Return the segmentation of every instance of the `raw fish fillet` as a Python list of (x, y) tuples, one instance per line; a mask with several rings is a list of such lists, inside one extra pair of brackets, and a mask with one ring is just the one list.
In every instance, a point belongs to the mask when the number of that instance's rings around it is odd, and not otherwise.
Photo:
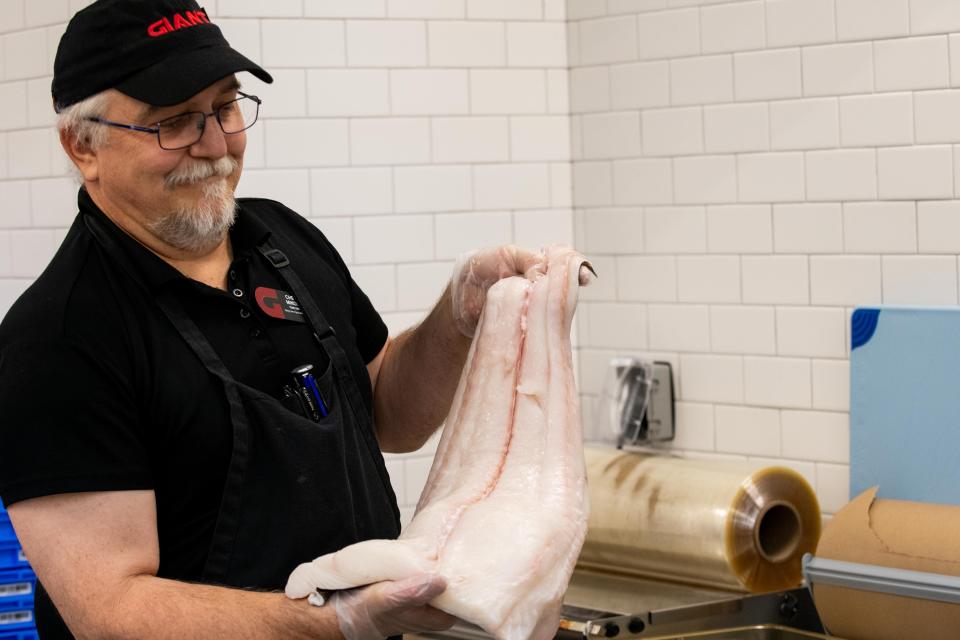
[(580, 284), (588, 280), (584, 257), (568, 248), (548, 248), (546, 273), (533, 281), (519, 277), (506, 278), (491, 287), (426, 485), (412, 521), (397, 540), (374, 540), (358, 543), (299, 566), (289, 577), (285, 593), (292, 598), (306, 597), (316, 589), (343, 589), (425, 573), (440, 573), (449, 586), (431, 605), (477, 625), (501, 640), (553, 639), (558, 625), (562, 599), (586, 534), (588, 513), (585, 466), (569, 335)]

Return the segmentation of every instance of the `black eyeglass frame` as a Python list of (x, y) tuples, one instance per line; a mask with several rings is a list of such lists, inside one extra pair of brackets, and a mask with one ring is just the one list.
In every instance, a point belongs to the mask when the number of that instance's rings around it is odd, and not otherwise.
[[(194, 145), (201, 139), (205, 131), (207, 120), (210, 116), (215, 116), (218, 124), (225, 135), (234, 135), (250, 129), (257, 121), (259, 116), (259, 109), (263, 100), (257, 96), (238, 92), (240, 97), (225, 103), (212, 112), (194, 111), (184, 112), (156, 122), (154, 127), (122, 123), (117, 122), (98, 117), (88, 117), (86, 120), (109, 126), (141, 132), (155, 134), (160, 148), (171, 151), (184, 149)], [(191, 115), (202, 115), (203, 119), (196, 122), (202, 122), (197, 140), (189, 144), (171, 148), (163, 146), (160, 136), (160, 127), (164, 122)], [(256, 112), (252, 121), (240, 131), (225, 132), (220, 116), (220, 110), (227, 106), (247, 99), (252, 100), (256, 105)]]

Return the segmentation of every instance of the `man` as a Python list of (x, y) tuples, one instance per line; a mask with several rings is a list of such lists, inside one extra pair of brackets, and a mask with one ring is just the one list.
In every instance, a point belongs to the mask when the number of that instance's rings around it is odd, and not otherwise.
[(422, 325), (393, 339), (331, 244), (315, 227), (279, 203), (257, 199), (233, 201), (242, 168), (247, 129), (256, 122), (261, 100), (241, 91), (235, 73), (245, 70), (270, 83), (270, 74), (233, 50), (194, 0), (99, 0), (72, 18), (57, 52), (52, 90), (63, 147), (82, 177), (78, 216), (49, 267), (8, 313), (0, 329), (0, 493), (40, 582), (36, 597), (37, 624), (42, 638), (380, 638), (406, 631), (446, 628), (453, 619), (426, 604), (446, 587), (439, 576), (418, 576), (399, 583), (382, 583), (335, 597), (335, 606), (313, 607), (277, 593), (296, 564), (363, 539), (396, 537), (399, 511), (379, 452), (416, 450), (442, 422), (450, 404), (487, 288), (500, 277), (538, 271), (542, 257), (510, 247), (480, 252), (458, 262), (450, 285)]

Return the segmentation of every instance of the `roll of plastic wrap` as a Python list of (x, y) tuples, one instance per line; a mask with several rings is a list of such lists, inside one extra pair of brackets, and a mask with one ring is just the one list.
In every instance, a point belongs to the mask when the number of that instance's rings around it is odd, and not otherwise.
[(814, 491), (799, 473), (784, 467), (766, 467), (734, 462), (697, 460), (588, 447), (586, 453), (591, 508), (588, 535), (578, 563), (584, 567), (757, 592), (796, 587), (802, 580), (801, 556), (815, 549), (821, 532), (820, 509)]

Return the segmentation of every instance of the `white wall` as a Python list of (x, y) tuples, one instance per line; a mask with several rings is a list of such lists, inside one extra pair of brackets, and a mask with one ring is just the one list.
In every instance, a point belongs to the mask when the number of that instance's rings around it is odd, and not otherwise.
[[(960, 158), (960, 38), (960, 4), (953, 0), (739, 0), (441, 0), (217, 0), (206, 5), (233, 44), (272, 71), (278, 82), (269, 88), (248, 77), (248, 87), (265, 98), (263, 121), (252, 130), (241, 193), (276, 197), (310, 217), (332, 238), (395, 332), (418, 320), (439, 293), (460, 250), (510, 240), (532, 246), (571, 239), (592, 258), (602, 278), (585, 293), (580, 318), (580, 373), (587, 417), (609, 356), (634, 352), (669, 359), (678, 373), (678, 448), (699, 455), (784, 461), (811, 479), (828, 514), (844, 503), (848, 492), (848, 317), (855, 304), (896, 303), (957, 304), (960, 243)], [(49, 86), (53, 55), (65, 22), (83, 0), (0, 0), (0, 314), (45, 266), (74, 216), (74, 188), (51, 127)], [(430, 465), (430, 447), (417, 455), (389, 457), (389, 467), (408, 517)], [(571, 166), (576, 215), (571, 217)]]
[[(572, 240), (565, 8), (560, 0), (209, 0), (205, 6), (233, 45), (273, 73), (276, 83), (268, 87), (245, 73), (245, 87), (264, 98), (261, 121), (251, 131), (240, 195), (272, 196), (311, 218), (333, 241), (395, 333), (420, 319), (440, 294), (457, 255), (466, 249), (512, 241), (531, 246)], [(55, 136), (49, 91), (55, 49), (69, 15), (89, 3), (63, 0), (0, 0), (0, 271), (0, 316), (47, 264), (75, 214), (75, 188)], [(430, 447), (417, 455), (389, 456), (388, 465), (406, 518), (416, 503), (432, 458)]]
[(581, 369), (588, 413), (608, 356), (621, 351), (665, 357), (676, 366), (680, 402), (677, 448), (706, 455), (779, 459), (802, 472), (815, 486), (826, 514), (847, 501), (849, 450), (849, 316), (855, 305), (892, 304), (957, 305), (960, 240), (960, 155), (960, 33), (960, 3), (955, 0), (568, 0), (577, 245), (592, 255), (603, 278), (589, 296), (581, 326)]

